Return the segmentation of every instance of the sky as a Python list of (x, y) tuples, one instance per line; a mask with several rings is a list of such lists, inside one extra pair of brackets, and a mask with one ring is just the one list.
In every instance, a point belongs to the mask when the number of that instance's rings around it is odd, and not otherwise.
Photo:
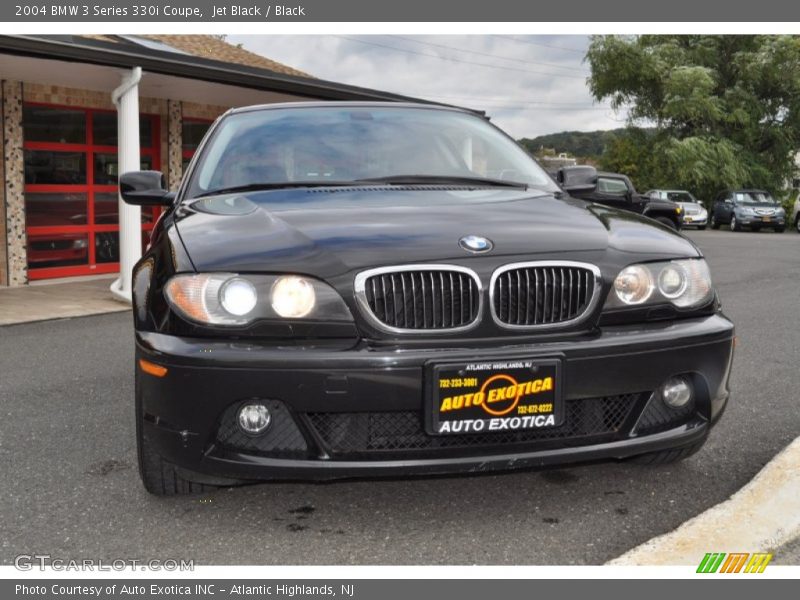
[(228, 35), (227, 41), (322, 79), (387, 91), (486, 111), (495, 123), (517, 139), (568, 130), (588, 131), (613, 129), (624, 126), (625, 113), (612, 111), (606, 103), (595, 103), (586, 84), (589, 68), (583, 61), (590, 39), (586, 36), (498, 35)]

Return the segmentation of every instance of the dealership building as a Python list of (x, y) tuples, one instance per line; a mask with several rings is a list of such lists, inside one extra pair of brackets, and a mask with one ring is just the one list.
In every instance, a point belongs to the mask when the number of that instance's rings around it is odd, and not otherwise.
[[(20, 286), (36, 281), (124, 272), (146, 244), (160, 209), (128, 207), (118, 202), (117, 174), (138, 168), (164, 171), (169, 188), (176, 190), (185, 167), (211, 122), (230, 107), (253, 104), (316, 100), (370, 100), (397, 101), (414, 99), (374, 90), (325, 81), (225, 42), (220, 36), (192, 35), (0, 36), (0, 85), (3, 130), (0, 151), (0, 286)], [(120, 298), (126, 295), (124, 277), (111, 286)]]

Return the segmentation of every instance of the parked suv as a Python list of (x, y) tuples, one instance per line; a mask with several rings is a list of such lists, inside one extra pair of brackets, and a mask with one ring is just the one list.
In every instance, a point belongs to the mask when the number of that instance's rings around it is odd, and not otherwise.
[(683, 190), (650, 190), (644, 194), (652, 200), (668, 200), (676, 203), (683, 208), (683, 227), (689, 227), (691, 226), (696, 227), (700, 230), (705, 230), (708, 222), (708, 212), (701, 202), (694, 197), (689, 191)]
[(721, 225), (729, 225), (731, 231), (741, 231), (743, 227), (747, 227), (756, 232), (762, 228), (770, 228), (779, 233), (785, 231), (786, 217), (785, 211), (769, 192), (756, 189), (725, 190), (718, 195), (713, 206), (710, 221), (711, 229), (719, 229)]

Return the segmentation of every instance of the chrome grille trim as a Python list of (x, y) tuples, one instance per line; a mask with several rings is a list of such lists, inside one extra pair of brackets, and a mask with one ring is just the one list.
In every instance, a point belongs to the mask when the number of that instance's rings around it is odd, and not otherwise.
[[(594, 264), (571, 261), (533, 261), (507, 264), (495, 270), (490, 279), (489, 296), (490, 313), (496, 325), (505, 329), (527, 330), (557, 328), (563, 328), (580, 323), (591, 315), (599, 302), (602, 288), (602, 278), (600, 269)], [(525, 295), (524, 310), (521, 301), (514, 306), (510, 286), (517, 287), (517, 299), (523, 298), (522, 290), (536, 289), (543, 285), (541, 297), (541, 308), (537, 308), (538, 301), (531, 307), (530, 294)], [(495, 298), (498, 293), (502, 299), (505, 288), (507, 303), (505, 307), (506, 314), (510, 315), (513, 308), (516, 321), (522, 321), (523, 311), (525, 324), (509, 323), (501, 319), (496, 307)], [(585, 298), (585, 307), (581, 313), (571, 318), (565, 319), (565, 301), (567, 317), (572, 312), (573, 292), (577, 290), (576, 302), (581, 303), (581, 299)], [(567, 280), (569, 280), (569, 293), (566, 300), (564, 296)], [(588, 297), (588, 289), (591, 282), (591, 298)], [(556, 289), (552, 289), (554, 285), (561, 289), (559, 294)]]
[[(409, 264), (370, 269), (357, 274), (354, 281), (355, 298), (363, 316), (377, 329), (390, 333), (431, 335), (452, 333), (469, 330), (479, 324), (483, 311), (483, 288), (480, 278), (473, 270), (453, 264)], [(466, 324), (454, 327), (436, 327), (432, 328), (416, 327), (419, 320), (415, 311), (413, 315), (414, 328), (398, 327), (386, 323), (373, 311), (368, 299), (367, 285), (376, 286), (376, 278), (383, 275), (411, 273), (421, 274), (420, 281), (416, 282), (414, 277), (400, 277), (398, 282), (404, 297), (409, 298), (409, 287), (412, 304), (416, 307), (418, 296), (421, 301), (423, 326), (428, 320), (429, 315), (434, 314), (438, 297), (442, 312), (442, 320), (447, 313), (452, 324), (454, 313), (458, 312), (459, 321), (464, 321), (465, 302), (459, 302), (460, 310), (456, 312), (456, 305), (453, 291), (457, 288), (461, 297), (467, 296), (469, 305), (473, 307), (477, 293), (477, 306), (471, 320)], [(386, 278), (380, 277), (383, 314), (387, 315), (386, 290)], [(452, 277), (455, 273), (466, 275), (475, 283), (467, 290), (463, 290), (463, 280), (459, 277)], [(394, 277), (389, 277), (391, 284), (395, 286), (394, 298), (397, 292), (397, 284)], [(446, 295), (445, 285), (450, 292), (451, 299), (449, 303), (445, 302)], [(404, 306), (403, 318), (406, 322), (410, 320)], [(377, 296), (372, 288), (373, 299)], [(444, 273), (449, 273), (449, 278), (445, 278)], [(458, 286), (454, 285), (458, 279)]]

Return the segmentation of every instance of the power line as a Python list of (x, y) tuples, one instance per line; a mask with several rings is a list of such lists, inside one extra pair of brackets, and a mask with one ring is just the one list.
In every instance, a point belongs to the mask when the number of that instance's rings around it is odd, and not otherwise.
[(450, 62), (503, 70), (536, 74), (552, 77), (556, 77), (583, 80), (585, 77), (537, 71), (506, 66), (496, 65), (463, 60), (455, 58), (420, 52), (388, 45), (345, 36), (334, 35), (334, 37), (350, 41), (383, 48), (414, 55), (428, 57)]
[(587, 52), (584, 50), (573, 48), (545, 44), (511, 36), (495, 34), (490, 34), (491, 36), (506, 40), (519, 42), (520, 43), (525, 43), (531, 45), (539, 46), (547, 48), (573, 52), (584, 54)]
[(391, 37), (419, 44), (471, 54), (493, 58), (525, 64), (529, 64), (567, 70), (582, 72), (586, 73), (588, 70), (584, 68), (571, 67), (554, 64), (511, 57), (482, 52), (474, 50), (469, 50), (448, 45), (425, 41), (420, 40), (409, 37), (397, 35), (386, 36)]

